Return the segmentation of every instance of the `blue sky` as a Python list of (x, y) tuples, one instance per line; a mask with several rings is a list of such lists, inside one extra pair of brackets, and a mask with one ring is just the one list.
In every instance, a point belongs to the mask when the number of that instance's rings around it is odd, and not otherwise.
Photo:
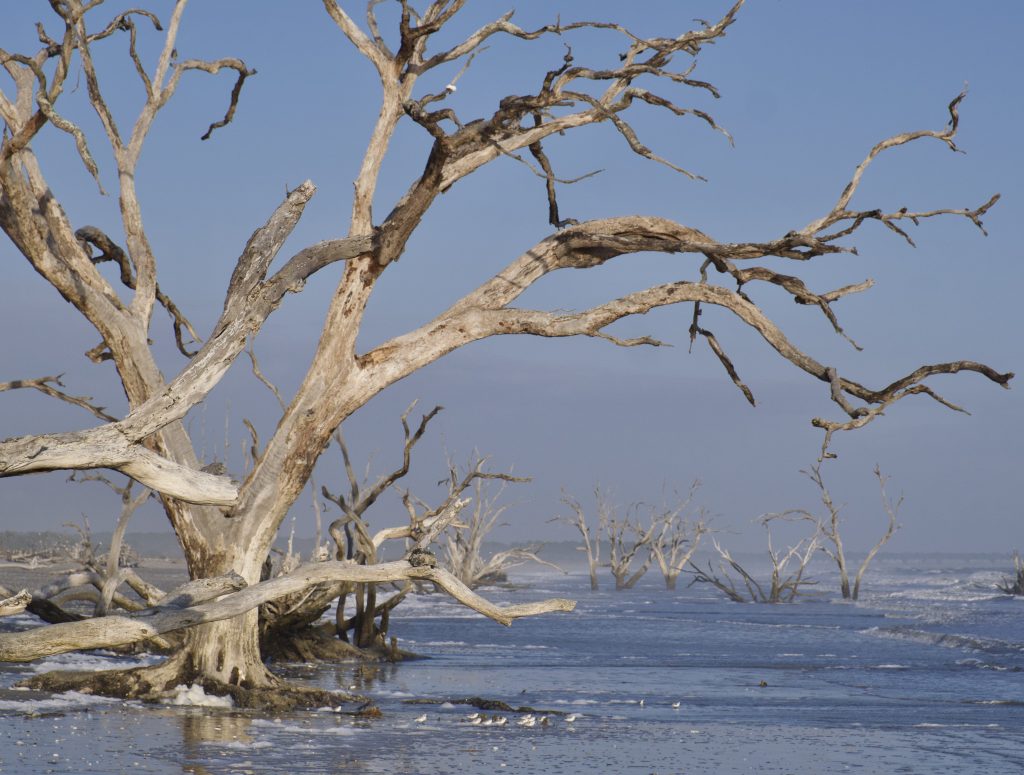
[[(932, 221), (912, 230), (917, 250), (871, 223), (855, 237), (860, 256), (826, 257), (798, 270), (821, 291), (872, 277), (877, 287), (835, 305), (840, 320), (865, 351), (854, 352), (819, 315), (763, 288), (754, 295), (799, 346), (857, 380), (879, 386), (925, 362), (972, 358), (1018, 373), (1024, 360), (1018, 292), (1024, 273), (1020, 244), (1024, 55), (1017, 41), (1024, 28), (1024, 6), (1015, 3), (891, 2), (760, 1), (745, 7), (724, 40), (702, 52), (696, 75), (717, 85), (722, 98), (681, 91), (679, 100), (711, 112), (735, 139), (735, 147), (697, 120), (675, 120), (643, 107), (633, 116), (642, 140), (660, 154), (709, 179), (696, 183), (633, 155), (610, 127), (589, 128), (547, 144), (559, 175), (570, 178), (601, 167), (602, 174), (560, 191), (562, 214), (581, 219), (642, 212), (670, 217), (725, 241), (770, 240), (828, 211), (854, 168), (874, 142), (898, 132), (944, 126), (948, 101), (968, 82), (956, 155), (936, 141), (920, 142), (879, 157), (860, 188), (855, 207), (975, 207), (997, 191), (1004, 197), (986, 218), (987, 239), (963, 218)], [(704, 314), (760, 403), (750, 408), (705, 347), (686, 352), (690, 309), (679, 308), (617, 325), (617, 333), (657, 335), (675, 348), (621, 350), (605, 342), (506, 338), (469, 346), (391, 388), (345, 424), (354, 456), (389, 469), (400, 450), (399, 414), (411, 400), (447, 406), (421, 447), (411, 485), (423, 497), (435, 496), (446, 450), (461, 460), (478, 448), (498, 467), (535, 478), (512, 495), (517, 505), (499, 539), (573, 537), (546, 520), (558, 513), (561, 488), (585, 500), (599, 482), (624, 504), (704, 481), (697, 501), (713, 513), (730, 546), (755, 549), (762, 541), (749, 522), (761, 512), (815, 506), (814, 490), (798, 473), (816, 458), (821, 436), (808, 422), (814, 415), (836, 416), (824, 390), (722, 312)], [(215, 319), (236, 255), (289, 188), (310, 177), (320, 189), (286, 250), (346, 233), (353, 179), (377, 109), (377, 79), (316, 4), (224, 1), (189, 6), (177, 47), (183, 57), (239, 56), (259, 73), (247, 82), (235, 122), (204, 143), (197, 138), (224, 111), (230, 80), (192, 74), (157, 121), (138, 172), (143, 211), (161, 266), (161, 284), (204, 334)], [(835, 441), (840, 458), (823, 469), (837, 500), (846, 504), (848, 544), (867, 545), (883, 523), (872, 467), (892, 475), (890, 493), (906, 495), (895, 549), (940, 551), (1008, 550), (1021, 542), (1017, 477), (1021, 469), (1022, 389), (1004, 391), (971, 374), (936, 381), (937, 389), (973, 415), (954, 414), (924, 399), (903, 401), (877, 423)], [(439, 200), (399, 263), (380, 282), (360, 338), (365, 347), (424, 322), (549, 232), (542, 182), (511, 161), (501, 161), (462, 182)], [(95, 366), (81, 357), (96, 338), (4, 239), (0, 244), (0, 323), (6, 332), (0, 380), (64, 372), (69, 387), (121, 412), (123, 400), (109, 366)], [(98, 529), (114, 523), (116, 503), (98, 487), (63, 484), (64, 474), (0, 480), (0, 528), (50, 528), (86, 513)], [(527, 93), (563, 56), (560, 43), (495, 42), (463, 76), (450, 105), (466, 119), (481, 114), (507, 93)], [(287, 393), (301, 381), (338, 271), (326, 271), (276, 313), (256, 343), (263, 370)], [(579, 308), (649, 284), (696, 275), (696, 258), (634, 257), (602, 268), (548, 278), (522, 300), (533, 306)], [(252, 378), (244, 358), (189, 421), (200, 449), (238, 463), (246, 416), (268, 434), (277, 419), (275, 400)], [(515, 20), (525, 27), (578, 18), (616, 18), (641, 33), (669, 35), (723, 12), (726, 2), (524, 3)], [(98, 197), (66, 135), (48, 129), (34, 145), (53, 186), (75, 223), (117, 229), (117, 200)], [(89, 416), (22, 391), (0, 395), (0, 436), (87, 427)], [(423, 163), (428, 138), (410, 121), (399, 130), (378, 191), (377, 210), (385, 213)], [(98, 51), (101, 79), (123, 124), (132, 120), (141, 93), (120, 39)], [(31, 51), (34, 21), (51, 16), (47, 3), (4, 3), (0, 48)], [(107, 182), (113, 168), (74, 76), (61, 108), (86, 129)], [(621, 45), (612, 35), (591, 33), (572, 41), (578, 62), (613, 61)], [(460, 32), (502, 14), (506, 5), (481, 1), (458, 16)], [(167, 345), (166, 321), (158, 310), (153, 327), (166, 374), (184, 365)], [(318, 480), (340, 488), (341, 466), (333, 449), (318, 469)], [(156, 510), (138, 516), (133, 529), (161, 529)], [(306, 497), (295, 511), (300, 533), (312, 528)], [(376, 525), (402, 519), (394, 504), (383, 504)], [(109, 2), (96, 13), (103, 21), (121, 6)]]

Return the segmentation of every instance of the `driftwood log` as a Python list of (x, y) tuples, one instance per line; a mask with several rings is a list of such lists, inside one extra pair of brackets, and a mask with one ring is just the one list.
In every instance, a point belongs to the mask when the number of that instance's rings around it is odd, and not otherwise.
[[(359, 583), (384, 582), (411, 579), (432, 582), (463, 604), (499, 623), (508, 626), (516, 619), (548, 612), (573, 610), (576, 602), (563, 599), (552, 599), (511, 606), (497, 606), (474, 592), (443, 569), (426, 565), (418, 566), (402, 561), (363, 566), (339, 560), (304, 565), (292, 573), (247, 587), (240, 587), (241, 577), (232, 575), (190, 583), (186, 590), (171, 592), (166, 604), (132, 613), (112, 615), (18, 632), (0, 634), (0, 662), (25, 662), (70, 651), (120, 646), (197, 625), (236, 617), (269, 600), (327, 581), (346, 581)], [(218, 596), (216, 601), (204, 602)]]

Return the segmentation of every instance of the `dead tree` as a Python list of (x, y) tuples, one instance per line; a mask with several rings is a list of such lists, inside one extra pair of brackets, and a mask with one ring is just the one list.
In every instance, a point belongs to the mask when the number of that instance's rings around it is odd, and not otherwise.
[(1019, 596), (1024, 595), (1024, 562), (1019, 553), (1015, 551), (1013, 556), (1014, 566), (1014, 575), (1009, 578), (1005, 578), (1001, 583), (997, 584), (997, 588), (1005, 594)]
[[(348, 495), (332, 494), (325, 485), (321, 491), (324, 498), (337, 506), (344, 515), (330, 524), (329, 531), (336, 545), (335, 559), (352, 561), (362, 565), (377, 565), (379, 544), (375, 542), (365, 515), (367, 511), (387, 491), (392, 488), (409, 473), (413, 450), (425, 433), (431, 420), (443, 409), (439, 405), (423, 415), (415, 432), (409, 427), (408, 418), (415, 406), (415, 401), (400, 417), (403, 434), (402, 462), (398, 467), (370, 483), (365, 476), (361, 481), (354, 470), (349, 451), (340, 430), (333, 437), (340, 452), (349, 487)], [(392, 597), (385, 606), (378, 607), (376, 584), (345, 584), (332, 592), (326, 589), (321, 598), (324, 607), (337, 597), (335, 629), (336, 637), (349, 642), (348, 631), (352, 631), (352, 643), (360, 648), (383, 648), (386, 642), (390, 610), (401, 601), (408, 589)], [(355, 597), (355, 612), (353, 618), (346, 618), (346, 601), (349, 594)], [(419, 520), (412, 520), (409, 525), (415, 526)]]
[[(607, 493), (597, 486), (594, 491), (597, 520), (597, 532), (592, 538), (584, 509), (576, 499), (563, 494), (562, 501), (572, 509), (575, 517), (561, 519), (579, 529), (584, 542), (582, 549), (587, 553), (591, 587), (595, 592), (599, 587), (597, 572), (600, 562), (602, 535), (608, 541), (609, 567), (615, 580), (616, 590), (631, 589), (648, 570), (653, 559), (652, 543), (661, 523), (653, 521), (645, 529), (636, 517), (641, 504), (632, 504), (627, 508), (624, 516), (619, 516), (617, 507), (611, 502)], [(639, 567), (634, 569), (633, 564), (638, 555), (644, 557)]]
[[(894, 503), (887, 497), (885, 487), (888, 480), (876, 465), (874, 472), (879, 484), (883, 508), (888, 518), (887, 529), (863, 559), (856, 571), (852, 587), (850, 583), (849, 570), (840, 528), (840, 517), (841, 507), (835, 504), (829, 491), (823, 481), (820, 468), (821, 463), (811, 465), (809, 470), (803, 471), (819, 490), (821, 501), (829, 516), (818, 520), (819, 528), (823, 541), (821, 548), (836, 564), (840, 575), (840, 588), (843, 599), (858, 601), (862, 580), (871, 562), (884, 545), (892, 538), (898, 528), (897, 515), (903, 500), (902, 494)], [(811, 518), (815, 518), (804, 510), (795, 513)]]
[(695, 522), (683, 517), (701, 483), (695, 480), (685, 498), (679, 498), (675, 505), (657, 510), (652, 509), (652, 523), (660, 526), (657, 537), (651, 542), (651, 551), (663, 575), (667, 590), (675, 590), (678, 578), (693, 556), (699, 546), (702, 536), (711, 531), (702, 517)]
[[(277, 530), (308, 482), (318, 458), (341, 423), (387, 387), (466, 344), (499, 335), (590, 336), (621, 346), (662, 344), (651, 336), (620, 338), (606, 330), (615, 321), (673, 304), (693, 304), (692, 338), (705, 340), (738, 388), (754, 403), (721, 341), (701, 323), (701, 311), (718, 306), (751, 327), (785, 360), (825, 386), (842, 416), (811, 421), (824, 431), (823, 457), (835, 432), (865, 426), (907, 396), (923, 395), (956, 409), (925, 383), (935, 375), (969, 370), (1005, 387), (1012, 377), (970, 359), (924, 365), (874, 389), (799, 350), (754, 301), (758, 289), (768, 286), (821, 313), (837, 334), (846, 336), (833, 311), (834, 302), (870, 287), (870, 280), (830, 290), (812, 290), (801, 278), (774, 270), (781, 258), (796, 270), (810, 260), (855, 252), (846, 240), (865, 223), (878, 222), (909, 240), (903, 226), (941, 216), (963, 217), (978, 226), (997, 196), (972, 209), (856, 208), (852, 200), (867, 169), (882, 152), (920, 140), (936, 139), (954, 151), (962, 94), (949, 103), (947, 127), (898, 134), (874, 145), (830, 205), (807, 225), (784, 225), (778, 235), (751, 241), (720, 240), (668, 218), (637, 215), (577, 222), (558, 210), (556, 177), (544, 140), (599, 123), (620, 134), (632, 152), (691, 177), (697, 176), (644, 146), (630, 122), (630, 108), (638, 102), (664, 111), (667, 118), (696, 119), (722, 130), (708, 112), (679, 103), (686, 87), (717, 95), (713, 85), (692, 75), (701, 48), (721, 40), (740, 12), (739, 0), (717, 21), (647, 39), (614, 22), (565, 22), (552, 10), (553, 23), (529, 31), (514, 24), (511, 12), (466, 34), (456, 29), (465, 0), (403, 1), (394, 31), (382, 33), (371, 1), (364, 30), (335, 0), (324, 0), (325, 11), (349, 44), (377, 70), (382, 92), (377, 118), (358, 171), (348, 228), (275, 261), (317, 189), (309, 180), (290, 190), (263, 225), (257, 226), (235, 264), (218, 319), (202, 339), (158, 281), (158, 245), (143, 220), (138, 162), (155, 119), (193, 73), (231, 73), (235, 78), (226, 112), (203, 136), (225, 144), (251, 68), (238, 58), (196, 59), (178, 45), (187, 2), (176, 0), (165, 21), (143, 8), (104, 17), (101, 3), (65, 0), (48, 4), (54, 15), (38, 27), (39, 47), (28, 55), (0, 49), (0, 63), (13, 85), (0, 95), (0, 227), (34, 270), (80, 313), (100, 340), (86, 355), (112, 367), (129, 406), (121, 417), (79, 400), (100, 422), (92, 427), (0, 441), (0, 476), (109, 467), (158, 492), (195, 580), (235, 572), (255, 589)], [(420, 327), (362, 351), (357, 346), (365, 310), (382, 274), (393, 269), (435, 201), (477, 170), (500, 158), (521, 161), (544, 179), (553, 232)], [(344, 264), (308, 369), (243, 481), (203, 469), (183, 420), (210, 393), (288, 294), (300, 292), (324, 267)], [(260, 658), (256, 608), (237, 605), (231, 618), (197, 618), (173, 658), (136, 674), (135, 687), (201, 681), (209, 688), (245, 686), (253, 702), (280, 695), (282, 687)], [(570, 47), (545, 75), (472, 117), (451, 100), (456, 81), (480, 52), (502, 37), (519, 43), (554, 38), (571, 44), (577, 35), (606, 35), (620, 57), (608, 67), (578, 62)], [(668, 283), (634, 291), (579, 311), (532, 309), (514, 305), (526, 290), (554, 271), (598, 267), (612, 260), (650, 251), (692, 256), (690, 275)], [(63, 132), (102, 194), (103, 176), (91, 149), (104, 141), (112, 160), (115, 233), (71, 220), (36, 153), (55, 144), (33, 142), (45, 130), (55, 141)], [(380, 172), (400, 122), (411, 122), (431, 144), (422, 162), (409, 164), (409, 188), (393, 201), (374, 202)], [(117, 120), (107, 98), (110, 58), (93, 54), (122, 33), (129, 38), (127, 70), (142, 88), (118, 91), (118, 111), (138, 94), (138, 113), (132, 121)], [(170, 372), (149, 347), (153, 313), (160, 306), (169, 314), (183, 364)], [(78, 78), (104, 132), (89, 139), (63, 92)], [(364, 582), (373, 566), (341, 565), (330, 580)], [(139, 36), (155, 39), (156, 61), (135, 46)], [(49, 384), (45, 395), (74, 402), (77, 397)], [(407, 563), (385, 574), (402, 579), (419, 570)], [(45, 630), (35, 636), (43, 654), (51, 637)], [(43, 389), (28, 379), (6, 386)], [(102, 688), (95, 676), (77, 686)], [(356, 68), (337, 66), (346, 79)]]
[[(616, 590), (631, 589), (647, 573), (654, 556), (653, 543), (658, 532), (659, 523), (653, 519), (646, 529), (641, 523), (637, 513), (642, 504), (631, 504), (620, 518), (617, 508), (609, 500), (607, 494), (598, 489), (595, 492), (599, 523), (608, 540), (610, 569), (615, 581)], [(639, 567), (633, 570), (632, 563), (639, 556), (643, 557)]]
[[(450, 525), (443, 537), (443, 566), (463, 583), (472, 588), (506, 581), (509, 569), (531, 562), (562, 571), (559, 567), (537, 556), (543, 544), (517, 546), (495, 552), (485, 559), (484, 542), (499, 524), (499, 520), (510, 504), (500, 504), (499, 501), (509, 483), (526, 483), (531, 479), (499, 474), (490, 474), (485, 476), (479, 475), (473, 481), (472, 505), (459, 521)], [(486, 459), (475, 455), (466, 470), (481, 473)], [(449, 486), (457, 480), (456, 467), (450, 462)], [(499, 482), (493, 493), (487, 486), (493, 482)]]
[[(767, 589), (716, 540), (712, 539), (715, 550), (719, 557), (717, 574), (708, 560), (706, 570), (691, 561), (687, 572), (693, 576), (691, 583), (707, 583), (719, 590), (735, 602), (778, 603), (794, 601), (803, 587), (817, 583), (805, 577), (806, 570), (820, 544), (820, 535), (816, 523), (813, 535), (803, 538), (782, 553), (774, 548), (771, 523), (778, 520), (791, 520), (790, 514), (767, 514), (758, 520), (767, 532), (767, 552), (771, 565), (771, 573)], [(736, 573), (743, 586), (739, 587), (729, 571)]]
[(578, 549), (586, 552), (591, 590), (596, 592), (599, 588), (597, 572), (600, 563), (601, 545), (603, 526), (599, 521), (596, 527), (596, 533), (592, 536), (582, 505), (575, 499), (563, 492), (562, 502), (571, 508), (574, 514), (572, 517), (556, 518), (577, 528), (580, 533), (584, 545)]

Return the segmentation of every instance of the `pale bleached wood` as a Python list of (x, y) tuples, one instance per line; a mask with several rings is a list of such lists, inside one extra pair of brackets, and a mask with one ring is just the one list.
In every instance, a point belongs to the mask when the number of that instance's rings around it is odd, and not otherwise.
[(210, 578), (193, 580), (181, 585), (154, 601), (153, 607), (164, 609), (185, 609), (209, 600), (244, 589), (247, 585), (246, 581), (237, 573), (232, 572), (219, 576)]
[(0, 601), (0, 617), (4, 617), (22, 613), (27, 607), (32, 600), (32, 595), (26, 590), (21, 590), (20, 592), (6, 597)]
[(202, 603), (185, 608), (152, 608), (128, 615), (116, 615), (52, 625), (15, 633), (0, 633), (0, 662), (24, 662), (71, 651), (124, 645), (200, 624), (236, 617), (270, 600), (329, 581), (370, 582), (385, 582), (409, 579), (433, 582), (459, 602), (506, 627), (518, 618), (556, 611), (568, 612), (575, 608), (574, 600), (552, 599), (510, 606), (497, 606), (474, 592), (442, 569), (426, 566), (416, 567), (405, 561), (368, 565), (360, 565), (339, 561), (306, 564), (286, 575), (248, 587), (212, 602)]

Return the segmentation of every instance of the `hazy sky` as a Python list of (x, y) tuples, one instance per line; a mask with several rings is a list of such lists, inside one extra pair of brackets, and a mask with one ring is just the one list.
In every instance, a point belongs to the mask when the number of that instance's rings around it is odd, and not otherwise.
[[(956, 154), (934, 139), (890, 152), (875, 161), (853, 204), (861, 209), (976, 207), (997, 191), (1004, 197), (986, 218), (987, 239), (964, 218), (927, 222), (912, 230), (916, 251), (878, 224), (867, 224), (854, 240), (861, 254), (819, 258), (810, 266), (786, 266), (821, 292), (872, 277), (877, 287), (834, 305), (844, 327), (865, 349), (856, 353), (816, 312), (764, 287), (751, 292), (798, 345), (853, 379), (878, 387), (926, 362), (969, 358), (1021, 372), (1022, 184), (1024, 5), (1017, 3), (753, 0), (723, 40), (702, 52), (695, 76), (716, 84), (723, 97), (676, 90), (677, 101), (710, 111), (735, 139), (735, 148), (701, 122), (638, 107), (633, 118), (643, 141), (661, 155), (709, 179), (697, 183), (631, 154), (620, 136), (604, 125), (552, 140), (546, 146), (562, 178), (603, 168), (603, 173), (559, 192), (563, 217), (591, 218), (644, 212), (672, 218), (724, 241), (768, 240), (802, 227), (831, 208), (854, 168), (874, 142), (901, 131), (943, 128), (948, 103), (968, 81)], [(815, 505), (815, 491), (798, 472), (816, 459), (822, 437), (810, 417), (839, 417), (821, 384), (792, 367), (724, 311), (706, 310), (702, 324), (715, 332), (759, 402), (751, 409), (704, 346), (687, 353), (688, 306), (618, 324), (616, 333), (655, 335), (676, 347), (622, 349), (600, 341), (501, 339), (470, 345), (393, 387), (345, 423), (355, 459), (372, 458), (377, 472), (396, 465), (401, 439), (398, 416), (411, 400), (446, 406), (418, 451), (409, 485), (424, 498), (436, 498), (446, 451), (463, 460), (476, 448), (491, 456), (493, 467), (535, 477), (511, 495), (517, 503), (499, 539), (572, 538), (571, 530), (546, 523), (559, 512), (561, 487), (585, 501), (599, 483), (620, 503), (656, 500), (701, 478), (697, 502), (713, 514), (730, 547), (755, 548), (763, 542), (750, 521), (762, 512)], [(138, 187), (163, 286), (205, 336), (216, 317), (234, 261), (248, 237), (293, 186), (310, 177), (320, 189), (283, 254), (347, 232), (352, 182), (377, 111), (377, 78), (329, 20), (319, 2), (218, 1), (190, 5), (177, 46), (182, 58), (239, 56), (259, 74), (247, 81), (235, 121), (205, 143), (198, 138), (224, 110), (231, 79), (190, 73), (154, 128), (140, 164)], [(924, 398), (905, 400), (868, 428), (838, 437), (824, 472), (848, 519), (847, 544), (868, 545), (884, 523), (872, 467), (891, 475), (890, 494), (906, 496), (895, 550), (1007, 551), (1022, 545), (1020, 497), (1024, 389), (1002, 390), (974, 374), (936, 380), (935, 388), (973, 414), (955, 414)], [(403, 258), (380, 282), (359, 341), (366, 347), (424, 322), (550, 232), (542, 181), (505, 159), (460, 183), (437, 202)], [(6, 241), (0, 237), (1, 380), (64, 373), (70, 392), (91, 395), (117, 413), (125, 408), (112, 368), (82, 358), (97, 337)], [(112, 527), (117, 504), (97, 485), (64, 485), (65, 474), (0, 480), (0, 528), (45, 529), (87, 513), (96, 529)], [(486, 113), (504, 94), (532, 92), (545, 71), (559, 66), (564, 49), (553, 39), (539, 45), (499, 40), (474, 61), (449, 103), (465, 121)], [(253, 378), (244, 357), (189, 422), (205, 458), (222, 457), (227, 439), (230, 467), (239, 470), (247, 416), (267, 435), (279, 417), (275, 400)], [(288, 394), (302, 381), (338, 271), (335, 266), (285, 302), (256, 342), (263, 370)], [(697, 276), (697, 257), (640, 257), (544, 280), (521, 303), (546, 308), (580, 308), (653, 283)], [(711, 0), (660, 2), (527, 2), (515, 18), (524, 27), (580, 18), (618, 19), (642, 34), (669, 36), (721, 14), (728, 4)], [(34, 145), (51, 183), (76, 225), (94, 224), (118, 234), (117, 199), (98, 197), (67, 136), (48, 127)], [(90, 416), (27, 390), (0, 395), (0, 437), (90, 426)], [(375, 201), (380, 218), (423, 165), (429, 138), (408, 120), (396, 137)], [(97, 49), (101, 79), (122, 125), (133, 121), (141, 93), (122, 38)], [(47, 2), (0, 5), (0, 48), (34, 52), (34, 21), (51, 17)], [(76, 70), (58, 107), (86, 129), (109, 191), (116, 189), (111, 162)], [(604, 64), (623, 48), (615, 35), (590, 33), (572, 39), (576, 62)], [(462, 12), (447, 40), (503, 13), (511, 3), (481, 2)], [(158, 309), (153, 330), (169, 377), (185, 363), (167, 344), (169, 327)], [(339, 456), (330, 449), (317, 471), (319, 482), (341, 487)], [(156, 509), (137, 515), (133, 530), (164, 529)], [(294, 510), (300, 532), (313, 527), (308, 496)], [(370, 517), (378, 526), (404, 519), (387, 503)], [(123, 6), (109, 2), (92, 15), (94, 28)], [(420, 84), (420, 93), (441, 89), (448, 71)], [(153, 60), (152, 36), (145, 34), (142, 54)], [(363, 2), (345, 4), (361, 19)]]

